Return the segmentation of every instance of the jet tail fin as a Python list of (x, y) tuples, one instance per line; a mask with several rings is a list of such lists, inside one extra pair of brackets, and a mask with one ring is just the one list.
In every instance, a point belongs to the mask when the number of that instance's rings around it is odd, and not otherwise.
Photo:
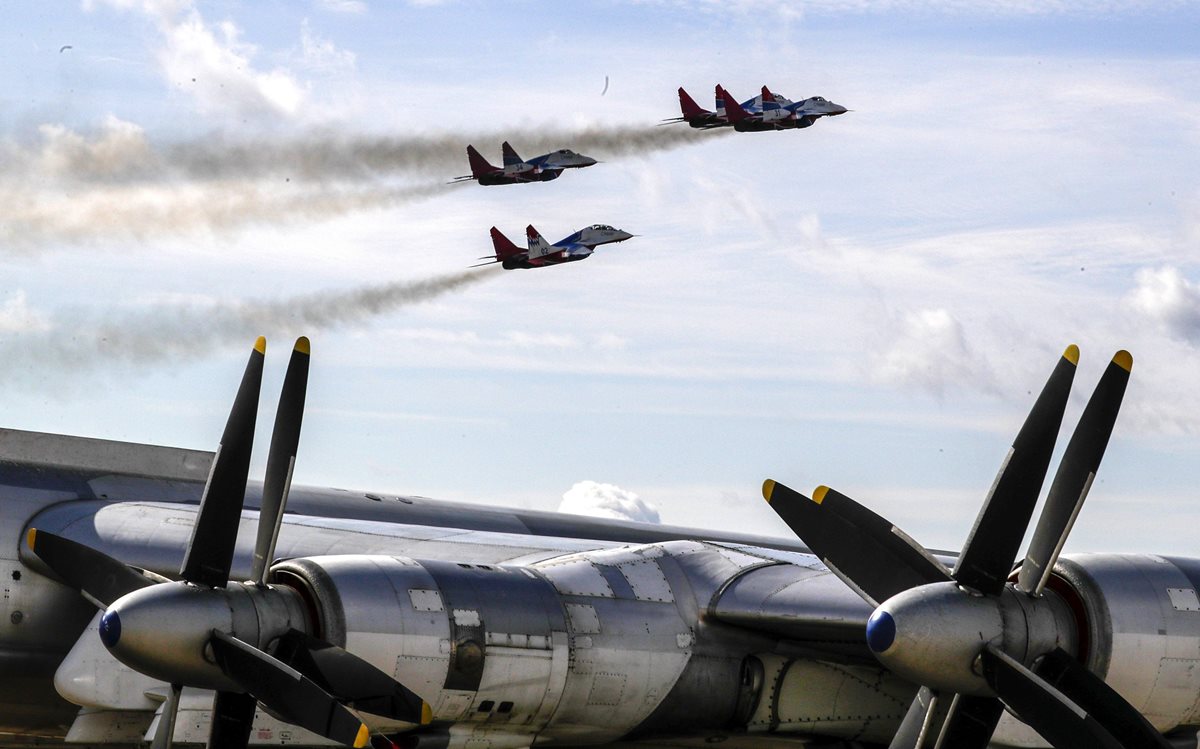
[(762, 107), (764, 112), (765, 111), (781, 108), (781, 104), (778, 103), (774, 94), (764, 85), (761, 90)]
[(732, 122), (736, 123), (749, 117), (749, 114), (728, 91), (724, 89), (718, 84), (717, 89), (717, 95), (719, 99), (723, 99), (726, 117)]
[(678, 90), (681, 110), (684, 119), (699, 117), (712, 114), (712, 112), (705, 110), (698, 105), (690, 95), (681, 86)]
[(468, 157), (472, 173), (471, 178), (477, 178), (499, 171), (498, 168), (491, 164), (472, 146), (468, 144), (467, 149)]
[(514, 257), (525, 252), (522, 250), (504, 235), (493, 225), (490, 231), (495, 251), (495, 261), (502, 262), (507, 259)]
[(525, 163), (523, 159), (519, 156), (506, 140), (502, 145), (503, 159), (503, 163), (505, 167), (517, 165)]
[(530, 225), (526, 228), (528, 248), (528, 254), (530, 258), (543, 257), (551, 254), (556, 251), (540, 234), (534, 226)]

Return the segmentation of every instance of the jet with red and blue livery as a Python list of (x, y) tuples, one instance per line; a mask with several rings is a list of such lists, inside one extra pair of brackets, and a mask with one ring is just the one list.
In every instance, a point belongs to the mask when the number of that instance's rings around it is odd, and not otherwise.
[(662, 121), (666, 123), (685, 122), (691, 127), (701, 129), (731, 127), (740, 132), (791, 129), (809, 127), (821, 116), (832, 116), (845, 113), (848, 109), (818, 96), (795, 102), (772, 92), (764, 85), (760, 95), (739, 104), (719, 83), (715, 87), (715, 110), (702, 109), (682, 87), (678, 89), (682, 116)]
[(839, 115), (849, 111), (844, 107), (817, 95), (798, 102), (793, 102), (772, 92), (764, 85), (759, 96), (752, 100), (751, 107), (739, 103), (718, 84), (717, 95), (725, 104), (724, 115), (737, 132), (754, 132), (805, 128), (811, 126), (819, 117)]
[(521, 249), (493, 226), (490, 231), (495, 251), (495, 255), (479, 258), (488, 261), (471, 267), (500, 263), (505, 270), (538, 268), (586, 259), (598, 245), (625, 241), (635, 235), (608, 225), (595, 224), (584, 228), (552, 244), (548, 243), (532, 225), (527, 226), (527, 249)]
[(494, 185), (549, 181), (558, 178), (565, 169), (586, 167), (596, 164), (597, 160), (567, 149), (562, 149), (527, 160), (522, 159), (507, 141), (502, 144), (503, 166), (499, 167), (492, 164), (470, 145), (466, 148), (472, 173), (454, 178), (453, 183), (475, 180), (482, 185)]

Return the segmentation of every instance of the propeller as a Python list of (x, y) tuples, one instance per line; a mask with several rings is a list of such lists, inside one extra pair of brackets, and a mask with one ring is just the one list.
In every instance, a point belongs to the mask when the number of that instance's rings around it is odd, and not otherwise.
[(182, 686), (215, 689), (209, 746), (245, 749), (258, 704), (279, 717), (342, 744), (361, 748), (370, 740), (368, 727), (347, 706), (396, 720), (423, 725), (431, 722), (431, 709), (421, 698), (363, 659), (305, 632), (308, 621), (305, 606), (293, 590), (266, 585), (292, 477), (302, 422), (310, 355), (309, 339), (302, 337), (295, 344), (284, 380), (269, 452), (250, 582), (230, 584), (229, 577), (246, 488), (265, 352), (265, 340), (259, 337), (251, 353), (207, 481), (178, 582), (154, 580), (83, 544), (32, 528), (27, 534), (28, 547), (57, 575), (105, 612), (100, 621), (100, 638), (116, 658), (137, 671), (169, 683), (170, 688), (154, 738), (153, 749), (169, 749)]
[(1059, 598), (1042, 593), (1090, 488), (1114, 426), (1132, 366), (1132, 356), (1122, 350), (1113, 357), (1089, 401), (1063, 455), (1030, 544), (1013, 584), (1008, 581), (1048, 469), (1078, 360), (1078, 350), (1073, 344), (1062, 354), (1004, 460), (952, 572), (900, 529), (847, 496), (820, 486), (811, 499), (769, 479), (762, 489), (772, 508), (826, 565), (876, 609), (867, 623), (866, 642), (883, 666), (922, 686), (890, 745), (891, 749), (918, 749), (923, 746), (985, 748), (1006, 706), (1056, 747), (1168, 747), (1166, 741), (1133, 707), (1068, 653), (1074, 634), (1074, 617)]

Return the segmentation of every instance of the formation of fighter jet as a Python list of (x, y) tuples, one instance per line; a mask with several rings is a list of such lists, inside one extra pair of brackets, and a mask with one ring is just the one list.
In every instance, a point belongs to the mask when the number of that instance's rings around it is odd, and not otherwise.
[(472, 145), (467, 145), (467, 154), (472, 174), (454, 178), (453, 183), (474, 180), (483, 185), (513, 184), (555, 180), (566, 169), (587, 167), (599, 163), (594, 159), (577, 153), (568, 149), (562, 149), (527, 160), (522, 159), (506, 140), (502, 145), (503, 167), (492, 166)]
[(544, 267), (582, 260), (590, 256), (596, 247), (603, 244), (622, 242), (636, 236), (608, 225), (595, 224), (584, 228), (552, 244), (548, 243), (531, 224), (526, 228), (527, 249), (522, 250), (493, 226), (490, 231), (495, 251), (494, 255), (479, 258), (488, 261), (470, 267), (477, 267), (499, 263), (506, 269), (524, 269)]
[(1062, 554), (1063, 545), (1099, 468), (1132, 367), (1131, 356), (1118, 351), (1100, 380), (1063, 454), (1023, 561), (1013, 566), (1048, 470), (1078, 360), (1074, 345), (1060, 358), (1007, 455), (960, 554), (932, 553), (884, 519), (837, 491), (820, 486), (810, 498), (768, 479), (763, 497), (804, 543), (620, 521), (292, 486), (310, 354), (308, 340), (297, 340), (284, 380), (262, 485), (247, 483), (266, 343), (260, 338), (252, 352), (216, 453), (0, 429), (0, 557), (5, 567), (0, 613), (0, 744), (23, 745), (55, 738), (92, 747), (197, 743), (228, 749), (257, 745), (516, 749), (536, 745), (721, 745), (733, 749), (761, 749), (774, 743), (851, 747), (1194, 747), (1200, 716), (1200, 560), (1144, 554)]
[(810, 127), (819, 117), (839, 115), (849, 111), (844, 107), (817, 96), (795, 102), (772, 92), (764, 85), (759, 95), (740, 104), (718, 83), (715, 88), (715, 111), (703, 109), (682, 87), (678, 89), (682, 117), (667, 119), (663, 123), (686, 122), (690, 127), (704, 129), (731, 127), (740, 132), (794, 129)]

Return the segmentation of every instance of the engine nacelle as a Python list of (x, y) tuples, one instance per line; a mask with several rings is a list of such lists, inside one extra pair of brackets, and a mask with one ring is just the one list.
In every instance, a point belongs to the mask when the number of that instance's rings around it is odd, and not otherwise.
[[(871, 666), (853, 674), (842, 668), (806, 669), (797, 654), (773, 655), (780, 636), (756, 631), (754, 620), (795, 593), (804, 598), (819, 578), (830, 578), (820, 589), (864, 605), (827, 571), (697, 542), (675, 541), (570, 554), (521, 566), (419, 561), (395, 556), (332, 556), (295, 559), (274, 566), (274, 582), (294, 588), (309, 607), (313, 633), (362, 657), (406, 685), (432, 706), (435, 721), (452, 723), (451, 746), (465, 746), (467, 736), (486, 737), (492, 747), (536, 743), (597, 744), (625, 737), (687, 733), (722, 740), (728, 733), (821, 730), (854, 738), (871, 726), (900, 720), (912, 689)], [(866, 685), (866, 711), (831, 716), (828, 699), (812, 700), (811, 694), (858, 693), (850, 683)], [(744, 609), (751, 619), (743, 627), (731, 611)]]
[(1200, 581), (1200, 560), (1168, 558), (1153, 555), (1073, 554), (1062, 557), (1049, 586), (1065, 598), (1076, 612), (1081, 659), (1163, 732), (1181, 725), (1200, 724), (1200, 600), (1197, 596), (1197, 586)]
[(577, 739), (590, 743), (627, 734), (653, 710), (673, 686), (688, 659), (693, 637), (661, 572), (654, 602), (597, 597), (581, 603), (573, 598), (607, 582), (588, 561), (551, 563), (545, 569), (427, 561), (387, 556), (333, 556), (289, 560), (274, 567), (275, 581), (298, 589), (310, 608), (318, 635), (363, 657), (419, 694), (432, 706), (435, 721), (449, 721), (491, 733), (541, 734), (543, 739)]

